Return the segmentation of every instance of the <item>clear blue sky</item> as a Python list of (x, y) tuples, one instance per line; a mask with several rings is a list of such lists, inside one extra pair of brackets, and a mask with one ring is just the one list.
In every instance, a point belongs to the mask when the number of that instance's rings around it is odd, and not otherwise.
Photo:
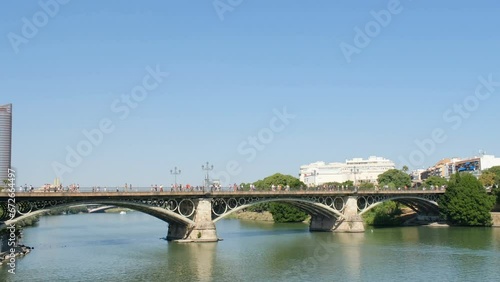
[[(479, 83), (478, 77), (492, 75), (494, 81), (500, 81), (500, 3), (496, 1), (401, 1), (400, 10), (358, 53), (351, 55), (349, 64), (340, 47), (342, 42), (354, 46), (355, 28), (363, 29), (374, 17), (369, 12), (387, 9), (389, 1), (289, 1), (245, 0), (219, 18), (212, 1), (73, 1), (61, 6), (37, 32), (17, 45), (17, 55), (11, 43), (13, 34), (23, 36), (24, 18), (33, 23), (33, 16), (45, 12), (36, 1), (1, 1), (0, 11), (0, 104), (14, 103), (13, 164), (18, 170), (18, 184), (39, 185), (52, 182), (56, 175), (53, 166), (55, 162), (66, 165), (67, 146), (74, 148), (85, 138), (82, 131), (97, 128), (101, 119), (108, 118), (114, 127), (80, 164), (64, 175), (64, 184), (78, 183), (82, 186), (121, 186), (126, 182), (138, 187), (153, 184), (169, 185), (174, 181), (169, 171), (176, 166), (183, 170), (178, 182), (199, 185), (205, 176), (200, 166), (208, 160), (219, 174), (231, 160), (239, 163), (239, 172), (228, 181), (238, 183), (258, 180), (276, 172), (298, 175), (299, 166), (319, 160), (333, 162), (355, 157), (381, 156), (392, 159), (400, 166), (418, 148), (414, 141), (430, 138), (434, 129), (441, 128), (447, 136), (446, 141), (439, 144), (422, 161), (410, 163), (411, 168), (427, 167), (446, 157), (475, 155), (481, 149), (500, 156), (498, 128), (500, 91), (498, 84), (489, 98), (483, 100), (464, 118), (448, 110), (470, 99)], [(110, 109), (113, 102), (142, 84), (148, 66), (170, 73), (126, 118), (121, 119), (123, 113)], [(296, 116), (255, 155), (246, 139), (268, 128), (276, 110), (284, 109)]]

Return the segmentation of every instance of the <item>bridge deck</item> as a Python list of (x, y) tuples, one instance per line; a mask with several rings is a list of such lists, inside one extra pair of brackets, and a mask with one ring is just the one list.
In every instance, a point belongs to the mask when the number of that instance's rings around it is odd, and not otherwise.
[[(390, 191), (359, 191), (355, 192), (351, 191), (283, 191), (276, 192), (274, 191), (245, 191), (229, 192), (225, 191), (215, 192), (202, 192), (198, 191), (194, 192), (23, 192), (15, 193), (15, 198), (21, 199), (40, 198), (90, 198), (115, 197), (119, 198), (128, 197), (163, 197), (167, 196), (174, 197), (202, 198), (219, 197), (246, 197), (250, 196), (259, 197), (285, 197), (290, 196), (294, 197), (301, 196), (337, 196), (362, 195), (366, 196), (373, 195), (421, 195), (444, 194), (446, 191), (438, 190), (433, 190), (425, 191), (419, 190), (397, 191), (392, 190)], [(0, 192), (0, 199), (10, 198), (10, 193)]]

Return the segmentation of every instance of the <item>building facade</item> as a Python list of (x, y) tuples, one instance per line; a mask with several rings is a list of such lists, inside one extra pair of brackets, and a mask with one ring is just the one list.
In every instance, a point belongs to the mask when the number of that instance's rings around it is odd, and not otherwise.
[(378, 176), (388, 170), (396, 168), (394, 162), (390, 160), (380, 157), (372, 156), (367, 159), (357, 158), (348, 160), (344, 163), (333, 163), (317, 162), (301, 166), (299, 178), (303, 182), (308, 186), (313, 187), (332, 182), (342, 183), (348, 181), (352, 181), (356, 186), (364, 182), (367, 182), (377, 184)]
[(435, 176), (445, 178), (449, 178), (450, 174), (449, 175), (449, 170), (451, 166), (454, 162), (460, 160), (458, 159), (443, 159), (437, 163), (433, 166), (421, 172), (421, 176), (420, 178), (421, 180), (425, 180), (429, 178), (430, 177)]
[(448, 179), (455, 173), (460, 172), (468, 172), (478, 177), (480, 176), (482, 171), (490, 168), (494, 166), (500, 166), (500, 158), (495, 157), (494, 155), (490, 155), (482, 154), (482, 155), (470, 158), (461, 159), (459, 158), (445, 159), (439, 162), (435, 165), (429, 168), (421, 173), (421, 179), (424, 180), (432, 176), (436, 176), (441, 177)]
[(12, 104), (2, 105), (0, 107), (0, 182), (3, 186), (3, 180), (8, 179), (8, 169), (11, 168), (11, 158), (12, 136)]
[(500, 166), (500, 158), (498, 158), (493, 155), (482, 155), (480, 156), (461, 160), (453, 164), (452, 169), (451, 167), (450, 172), (468, 172), (478, 177), (481, 173), (481, 171), (488, 169), (494, 166)]

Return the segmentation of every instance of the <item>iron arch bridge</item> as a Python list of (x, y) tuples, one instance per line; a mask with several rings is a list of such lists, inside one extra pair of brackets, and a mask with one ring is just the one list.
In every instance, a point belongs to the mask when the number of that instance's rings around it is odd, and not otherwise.
[(445, 191), (303, 191), (279, 192), (105, 192), (82, 193), (60, 192), (48, 192), (18, 193), (14, 195), (6, 193), (0, 193), (0, 228), (4, 228), (18, 221), (31, 216), (42, 214), (51, 209), (84, 204), (93, 204), (110, 205), (139, 211), (160, 219), (168, 223), (168, 230), (167, 239), (191, 242), (213, 242), (218, 240), (215, 223), (230, 214), (260, 203), (273, 202), (287, 203), (299, 208), (311, 215), (310, 231), (364, 232), (364, 227), (361, 215), (383, 202), (391, 200), (402, 203), (414, 210), (418, 215), (439, 215), (437, 201)]

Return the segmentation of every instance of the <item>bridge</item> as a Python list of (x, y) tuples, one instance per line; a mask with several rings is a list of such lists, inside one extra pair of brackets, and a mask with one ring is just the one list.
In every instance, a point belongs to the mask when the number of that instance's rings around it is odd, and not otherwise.
[(17, 194), (0, 193), (0, 229), (31, 216), (42, 214), (53, 208), (74, 206), (84, 204), (95, 204), (127, 208), (148, 214), (168, 223), (167, 240), (189, 242), (214, 242), (218, 240), (215, 223), (233, 213), (261, 203), (275, 202), (288, 203), (306, 212), (311, 216), (310, 231), (343, 232), (364, 232), (362, 215), (383, 202), (394, 201), (404, 204), (421, 216), (432, 217), (439, 217), (438, 200), (445, 191), (429, 191), (411, 190), (409, 191), (289, 191), (267, 192), (118, 192), (91, 192), (87, 193), (51, 192), (15, 193)]

